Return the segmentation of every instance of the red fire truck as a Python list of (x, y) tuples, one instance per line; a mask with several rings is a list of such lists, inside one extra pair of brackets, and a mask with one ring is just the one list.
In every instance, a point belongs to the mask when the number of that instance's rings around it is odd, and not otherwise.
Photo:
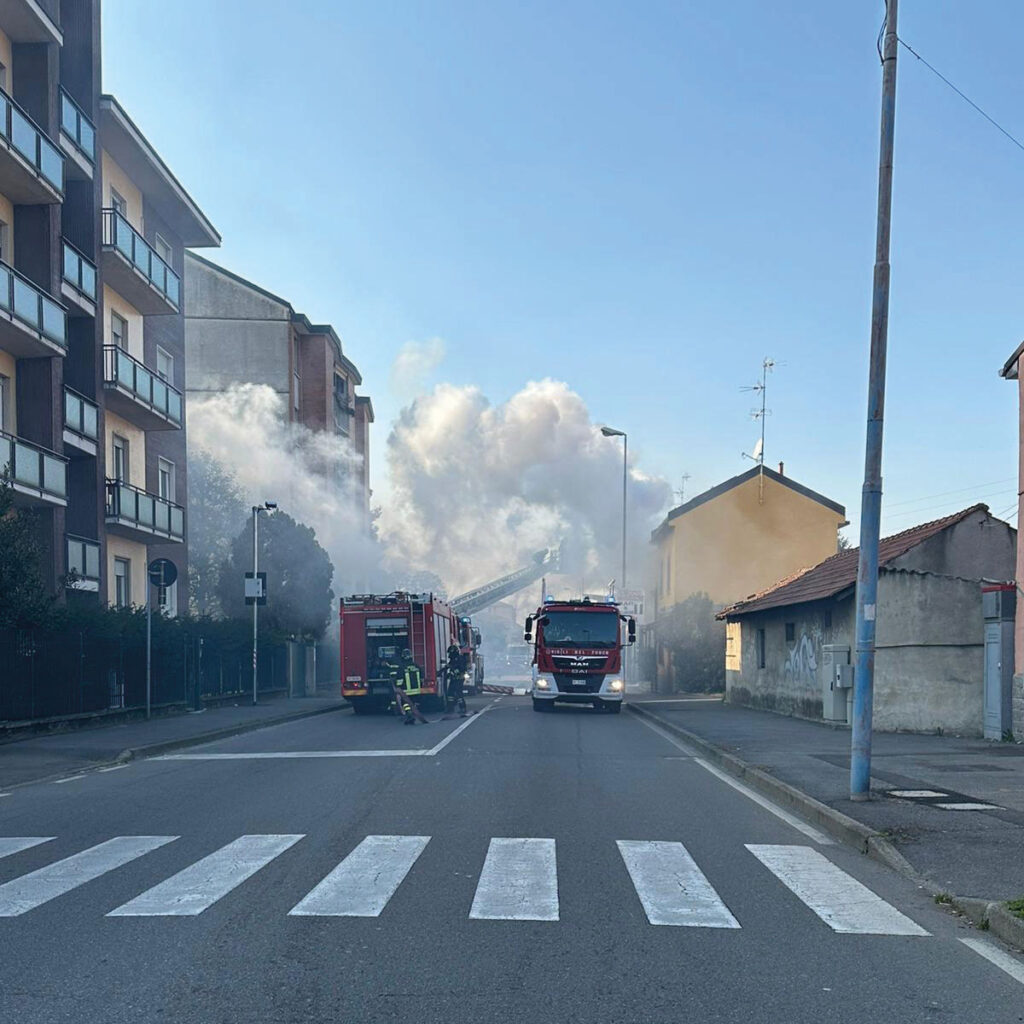
[(465, 692), (477, 695), (483, 693), (484, 673), (484, 662), (481, 650), (482, 638), (479, 630), (474, 627), (469, 617), (462, 617), (459, 621), (459, 646), (466, 660), (465, 685)]
[(387, 672), (387, 663), (401, 663), (404, 650), (409, 650), (423, 677), (423, 692), (434, 707), (444, 707), (446, 651), (453, 638), (458, 638), (460, 622), (448, 605), (431, 594), (416, 595), (402, 592), (386, 595), (355, 595), (342, 600), (340, 610), (341, 693), (352, 705), (357, 714), (387, 707), (392, 697), (392, 688)]
[(535, 646), (533, 662), (536, 667), (536, 679), (531, 693), (534, 711), (551, 711), (555, 702), (584, 703), (616, 713), (621, 711), (625, 683), (620, 676), (622, 663), (622, 623), (626, 624), (626, 645), (636, 642), (636, 619), (620, 614), (618, 605), (611, 601), (584, 599), (569, 601), (549, 600), (526, 620), (525, 640)]

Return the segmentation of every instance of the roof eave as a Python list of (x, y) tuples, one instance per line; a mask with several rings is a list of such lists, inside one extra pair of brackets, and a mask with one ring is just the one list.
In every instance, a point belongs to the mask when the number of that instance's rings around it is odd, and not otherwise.
[(1014, 380), (1018, 379), (1018, 366), (1021, 355), (1024, 354), (1024, 340), (1017, 347), (999, 372), (1000, 376), (1006, 379)]

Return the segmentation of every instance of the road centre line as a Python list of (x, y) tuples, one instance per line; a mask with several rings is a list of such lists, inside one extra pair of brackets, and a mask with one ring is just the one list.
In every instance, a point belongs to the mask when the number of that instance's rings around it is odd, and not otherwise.
[(820, 845), (834, 845), (834, 841), (822, 832), (812, 827), (729, 775), (698, 756), (689, 746), (647, 719), (639, 716), (633, 716), (635, 720), (646, 726), (688, 756), (698, 765), (714, 776)]
[(120, 764), (122, 765), (117, 765), (100, 768), (97, 770), (104, 773), (124, 769), (130, 766), (126, 764)]
[(56, 780), (54, 780), (53, 784), (63, 784), (68, 782), (75, 781), (85, 778), (85, 774), (80, 774)]
[(196, 753), (159, 755), (151, 760), (166, 761), (256, 760), (265, 759), (304, 759), (386, 757), (432, 757), (438, 754), (461, 733), (493, 707), (493, 703), (468, 718), (457, 728), (433, 747), (428, 749), (410, 749), (311, 751), (248, 752), (228, 753)]
[(1003, 971), (1019, 983), (1024, 985), (1024, 963), (1023, 963), (992, 943), (982, 939), (972, 938), (960, 938), (959, 941)]

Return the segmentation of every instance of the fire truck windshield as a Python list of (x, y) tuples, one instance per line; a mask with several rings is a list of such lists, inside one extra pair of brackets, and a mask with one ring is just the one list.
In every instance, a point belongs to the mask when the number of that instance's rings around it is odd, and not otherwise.
[(544, 641), (547, 645), (560, 645), (580, 647), (613, 647), (617, 645), (619, 638), (617, 613), (608, 612), (584, 611), (577, 612), (558, 611), (551, 610), (545, 613), (541, 621)]

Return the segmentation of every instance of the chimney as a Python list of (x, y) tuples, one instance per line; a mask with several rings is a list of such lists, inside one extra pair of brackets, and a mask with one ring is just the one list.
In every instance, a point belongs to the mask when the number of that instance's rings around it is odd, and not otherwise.
[(778, 471), (780, 476), (784, 476), (784, 462), (780, 461)]

